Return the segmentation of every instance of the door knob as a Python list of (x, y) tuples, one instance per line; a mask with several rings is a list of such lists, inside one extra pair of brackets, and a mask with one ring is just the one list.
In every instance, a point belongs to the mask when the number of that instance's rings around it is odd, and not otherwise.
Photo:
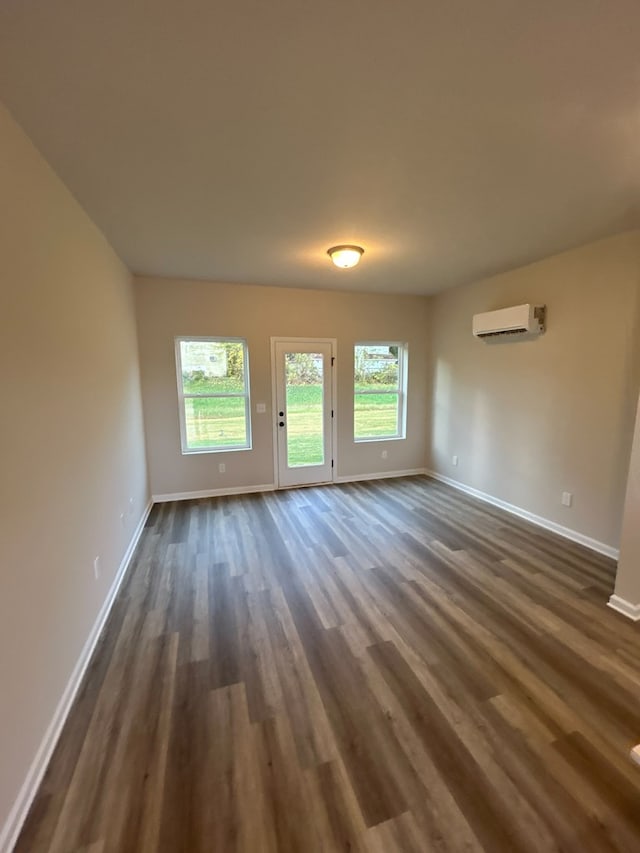
[(280, 427), (283, 427), (285, 425), (284, 421), (280, 421), (279, 424)]
[(280, 411), (279, 414), (280, 417), (282, 418), (284, 415), (284, 411)]

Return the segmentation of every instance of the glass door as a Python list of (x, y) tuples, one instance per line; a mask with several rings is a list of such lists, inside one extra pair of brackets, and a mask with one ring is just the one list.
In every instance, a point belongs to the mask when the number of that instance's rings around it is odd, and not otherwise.
[(282, 487), (328, 482), (332, 481), (332, 363), (333, 347), (330, 341), (306, 340), (278, 340), (274, 342), (274, 365), (275, 375), (278, 485)]

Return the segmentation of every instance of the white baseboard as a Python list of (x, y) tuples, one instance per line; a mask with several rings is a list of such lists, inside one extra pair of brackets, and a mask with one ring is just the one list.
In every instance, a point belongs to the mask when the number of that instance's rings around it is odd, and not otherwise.
[(276, 489), (276, 484), (261, 484), (263, 485), (244, 486), (176, 493), (156, 494), (152, 495), (152, 499), (153, 503), (160, 503), (173, 501), (190, 500), (204, 498), (232, 495), (247, 494), (272, 491)]
[[(187, 500), (232, 495), (248, 494), (273, 491), (279, 488), (274, 484), (261, 484), (263, 485), (244, 486), (176, 493), (156, 494), (152, 496), (153, 503)], [(333, 482), (342, 483), (420, 475), (428, 473), (425, 468), (386, 472), (370, 473), (362, 475), (351, 475), (336, 477)], [(330, 485), (330, 482), (326, 484), (309, 484), (312, 485)]]
[(31, 765), (21, 789), (0, 833), (0, 853), (10, 853), (17, 840), (34, 798), (37, 792), (91, 658), (120, 586), (123, 580), (153, 504), (151, 501), (145, 509), (120, 564), (115, 577), (95, 622), (87, 639)]
[(334, 481), (336, 483), (345, 483), (404, 477), (411, 476), (424, 475), (428, 473), (426, 469), (422, 468), (410, 469), (385, 472), (371, 473), (360, 475), (351, 475), (337, 476)]
[(640, 604), (633, 604), (618, 596), (613, 593), (608, 602), (608, 606), (630, 619), (634, 621), (640, 621)]
[(427, 475), (452, 487), (524, 519), (534, 524), (584, 546), (594, 551), (616, 560), (619, 558), (619, 549), (549, 520), (460, 482), (431, 470), (426, 470)]

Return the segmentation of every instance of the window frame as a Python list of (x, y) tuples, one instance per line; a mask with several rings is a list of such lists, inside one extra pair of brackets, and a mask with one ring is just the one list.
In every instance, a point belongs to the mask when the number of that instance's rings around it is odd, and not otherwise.
[[(243, 451), (252, 449), (252, 437), (249, 372), (249, 351), (247, 339), (238, 337), (214, 336), (183, 336), (175, 336), (174, 342), (181, 445), (181, 451), (183, 455), (203, 454), (213, 453)], [(243, 370), (244, 388), (243, 392), (217, 392), (201, 394), (195, 394), (185, 393), (183, 388), (181, 346), (183, 342), (241, 343), (243, 347)], [(239, 445), (228, 445), (216, 447), (207, 447), (189, 448), (187, 438), (185, 400), (197, 398), (228, 398), (231, 397), (244, 398), (245, 406), (246, 443)]]
[[(408, 343), (400, 341), (368, 341), (355, 341), (353, 348), (354, 365), (353, 376), (353, 425), (354, 443), (360, 443), (402, 440), (406, 440), (407, 400), (408, 354)], [(372, 346), (389, 347), (398, 347), (398, 383), (397, 390), (370, 390), (364, 391), (356, 389), (355, 368), (355, 352), (357, 347), (374, 347)], [(397, 394), (398, 399), (397, 416), (398, 428), (396, 434), (390, 435), (356, 436), (356, 396), (368, 394)]]

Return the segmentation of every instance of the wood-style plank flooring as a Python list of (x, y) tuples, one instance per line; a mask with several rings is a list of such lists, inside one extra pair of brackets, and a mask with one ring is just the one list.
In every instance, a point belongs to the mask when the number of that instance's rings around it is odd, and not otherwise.
[(628, 761), (629, 748), (640, 740), (640, 630), (604, 605), (613, 588), (614, 563), (424, 477), (156, 505), (18, 844), (20, 853), (260, 851), (489, 851), (640, 851), (640, 768)]

